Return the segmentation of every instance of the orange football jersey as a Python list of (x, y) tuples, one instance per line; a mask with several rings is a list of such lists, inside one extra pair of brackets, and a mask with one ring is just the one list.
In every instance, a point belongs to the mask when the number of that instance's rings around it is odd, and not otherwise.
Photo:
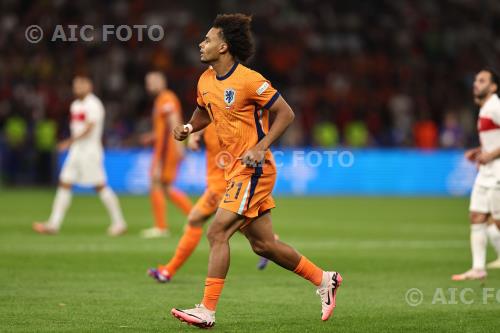
[(180, 153), (174, 138), (172, 130), (169, 125), (167, 117), (173, 112), (177, 113), (182, 120), (182, 116), (181, 105), (175, 93), (169, 90), (165, 90), (157, 96), (154, 103), (153, 118), (153, 129), (155, 138), (154, 147), (153, 165), (159, 165), (160, 168), (165, 169), (170, 165), (172, 168), (180, 162)]
[[(225, 177), (228, 181), (239, 174), (252, 174), (257, 171), (252, 167), (246, 167), (241, 161), (242, 155), (248, 150), (256, 145), (267, 133), (269, 124), (269, 109), (280, 95), (262, 75), (236, 62), (229, 72), (222, 77), (218, 77), (212, 68), (207, 69), (201, 76), (198, 83), (197, 98), (198, 106), (207, 110), (215, 127), (221, 150), (230, 156), (229, 162), (225, 169)], [(276, 168), (271, 150), (265, 152), (265, 161), (259, 173), (268, 174), (276, 174)]]
[(224, 193), (226, 188), (226, 182), (224, 176), (223, 162), (221, 159), (225, 157), (219, 154), (221, 151), (219, 142), (214, 125), (210, 123), (210, 125), (206, 127), (203, 136), (206, 148), (206, 160), (207, 170), (206, 168), (207, 187), (213, 191), (217, 193), (221, 192)]

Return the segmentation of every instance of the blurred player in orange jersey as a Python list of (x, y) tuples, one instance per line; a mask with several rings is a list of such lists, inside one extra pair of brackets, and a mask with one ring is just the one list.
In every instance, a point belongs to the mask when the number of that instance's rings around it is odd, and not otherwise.
[(155, 238), (168, 236), (168, 224), (166, 218), (166, 207), (165, 194), (178, 207), (187, 215), (190, 211), (192, 207), (192, 203), (185, 193), (173, 187), (172, 184), (175, 180), (178, 167), (184, 156), (184, 145), (173, 138), (172, 131), (175, 126), (182, 123), (182, 114), (180, 102), (177, 97), (172, 91), (167, 89), (167, 81), (165, 76), (160, 72), (151, 72), (146, 75), (145, 80), (146, 89), (149, 94), (156, 96), (154, 104), (153, 117), (153, 132), (143, 136), (141, 141), (145, 144), (154, 144), (153, 159), (151, 167), (151, 190), (150, 195), (155, 222), (155, 227), (143, 230), (141, 234), (145, 238)]
[[(221, 154), (220, 147), (214, 125), (209, 125), (204, 130), (192, 134), (189, 138), (188, 143), (188, 147), (192, 150), (196, 151), (200, 149), (200, 141), (202, 136), (206, 149), (206, 172), (207, 188), (188, 215), (188, 222), (185, 228), (184, 233), (179, 242), (174, 255), (166, 265), (160, 265), (156, 268), (150, 268), (147, 274), (159, 282), (166, 282), (170, 281), (180, 267), (185, 263), (199, 243), (203, 233), (203, 226), (207, 221), (216, 211), (223, 197), (226, 190), (226, 183), (224, 175), (224, 154)], [(265, 258), (261, 257), (257, 268), (264, 269), (269, 261)]]
[[(198, 82), (197, 107), (189, 123), (174, 129), (175, 138), (181, 140), (213, 123), (222, 149), (232, 156), (231, 161), (225, 170), (225, 177), (228, 184), (224, 197), (207, 232), (210, 248), (209, 263), (203, 299), (200, 304), (191, 309), (172, 309), (170, 313), (178, 319), (201, 328), (211, 328), (215, 323), (215, 311), (229, 267), (230, 257), (229, 240), (238, 229), (246, 236), (254, 252), (310, 281), (316, 288), (321, 300), (322, 320), (329, 320), (335, 307), (337, 291), (342, 281), (341, 275), (333, 271), (324, 271), (288, 245), (274, 238), (270, 209), (276, 207), (271, 194), (276, 180), (276, 167), (270, 147), (294, 120), (294, 113), (285, 100), (262, 75), (239, 63), (248, 59), (253, 53), (254, 47), (250, 29), (251, 18), (243, 14), (217, 15), (212, 27), (200, 44), (201, 61), (211, 66), (201, 76)], [(276, 117), (269, 129), (269, 112), (274, 112)]]

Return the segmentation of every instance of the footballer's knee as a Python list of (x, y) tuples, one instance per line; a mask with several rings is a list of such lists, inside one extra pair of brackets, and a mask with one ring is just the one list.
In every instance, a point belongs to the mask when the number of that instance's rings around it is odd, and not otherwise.
[(261, 240), (252, 240), (250, 241), (252, 249), (257, 255), (267, 258), (269, 258), (273, 252), (274, 244), (274, 242), (272, 242)]
[(188, 225), (190, 225), (192, 227), (203, 227), (207, 219), (207, 218), (200, 213), (200, 212), (195, 209), (192, 209), (189, 214), (187, 219), (188, 221)]
[(211, 247), (217, 244), (223, 243), (227, 243), (229, 239), (226, 234), (225, 230), (222, 228), (215, 225), (215, 223), (210, 225), (207, 231), (207, 238)]
[(95, 191), (99, 193), (100, 192), (107, 186), (104, 184), (98, 184), (100, 185), (96, 185), (94, 188)]
[(475, 212), (470, 212), (469, 217), (471, 224), (479, 224), (486, 223), (488, 219), (488, 214), (481, 213)]
[(72, 188), (72, 184), (67, 183), (60, 181), (58, 185), (60, 187), (66, 189), (70, 189)]
[(151, 189), (154, 190), (165, 190), (164, 185), (159, 178), (152, 178), (151, 181)]
[(162, 185), (161, 185), (165, 193), (169, 196), (171, 195), (174, 189), (172, 185), (169, 183), (162, 183)]

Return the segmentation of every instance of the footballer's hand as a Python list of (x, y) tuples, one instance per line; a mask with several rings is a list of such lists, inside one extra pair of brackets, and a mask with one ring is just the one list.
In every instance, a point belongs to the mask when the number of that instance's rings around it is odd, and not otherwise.
[(494, 154), (485, 152), (481, 152), (477, 155), (476, 160), (479, 164), (486, 164), (494, 160), (496, 156)]
[(190, 150), (195, 151), (199, 151), (200, 149), (200, 143), (201, 135), (198, 135), (199, 132), (196, 133), (191, 135), (190, 135), (188, 139), (187, 146)]
[(139, 138), (140, 143), (145, 146), (151, 145), (154, 141), (154, 134), (152, 133), (143, 133)]
[(161, 170), (159, 166), (157, 165), (155, 165), (152, 169), (151, 175), (151, 179), (153, 184), (161, 184)]
[(472, 162), (476, 162), (478, 157), (481, 153), (481, 148), (477, 147), (477, 148), (470, 149), (465, 152), (465, 158)]
[(69, 138), (58, 143), (57, 148), (58, 151), (64, 151), (68, 149), (71, 145), (72, 142)]
[(184, 125), (179, 125), (175, 127), (173, 132), (174, 136), (175, 139), (179, 141), (183, 141), (188, 137), (190, 133), (189, 128)]
[(262, 166), (263, 163), (265, 158), (265, 152), (262, 148), (257, 145), (256, 145), (243, 154), (241, 158), (243, 164), (244, 164), (248, 167), (255, 167)]

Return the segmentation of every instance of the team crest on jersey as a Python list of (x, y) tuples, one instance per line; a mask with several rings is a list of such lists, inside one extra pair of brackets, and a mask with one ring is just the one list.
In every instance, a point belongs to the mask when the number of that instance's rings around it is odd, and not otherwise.
[(224, 100), (227, 106), (231, 106), (234, 103), (235, 99), (236, 92), (234, 89), (230, 88), (224, 90)]

